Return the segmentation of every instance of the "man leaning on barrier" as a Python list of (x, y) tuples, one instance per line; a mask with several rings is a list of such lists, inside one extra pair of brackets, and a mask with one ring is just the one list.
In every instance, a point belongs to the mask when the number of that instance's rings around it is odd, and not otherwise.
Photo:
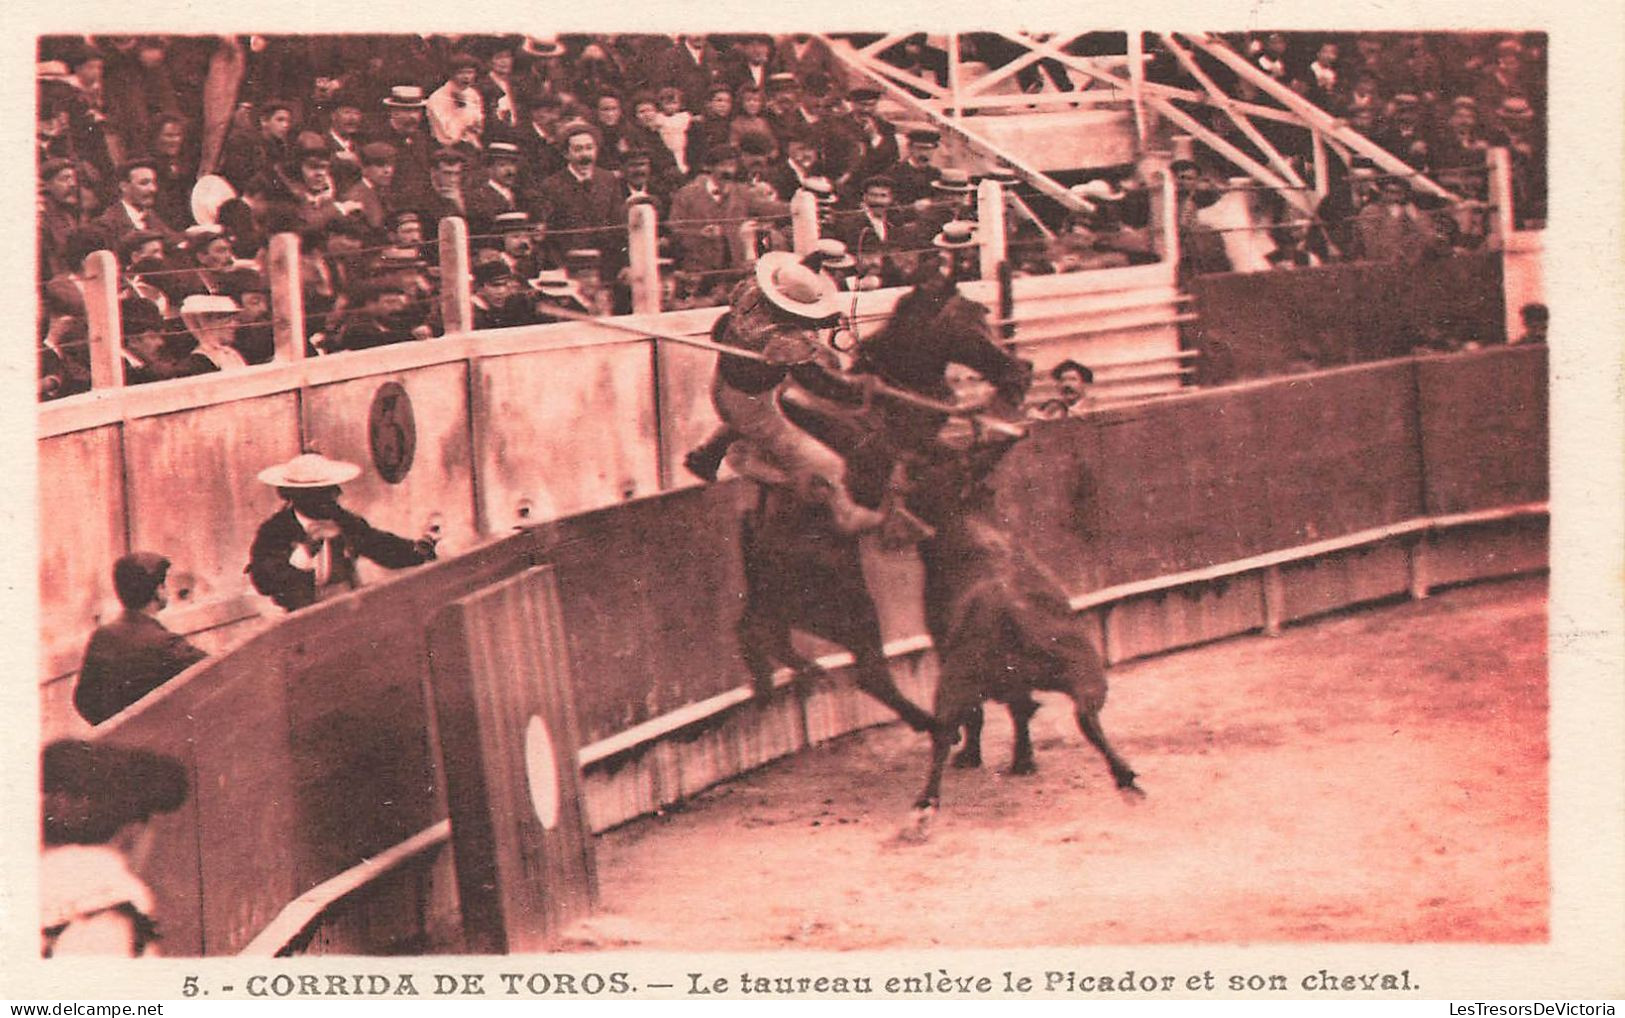
[(357, 559), (363, 557), (393, 570), (435, 560), (438, 535), (432, 532), (415, 541), (373, 527), (364, 519), (339, 505), (340, 486), (361, 474), (359, 465), (328, 459), (316, 453), (305, 453), (286, 463), (267, 468), (258, 475), (260, 481), (274, 487), (287, 504), (260, 526), (251, 549), (248, 571), (255, 589), (289, 612), (358, 586)]

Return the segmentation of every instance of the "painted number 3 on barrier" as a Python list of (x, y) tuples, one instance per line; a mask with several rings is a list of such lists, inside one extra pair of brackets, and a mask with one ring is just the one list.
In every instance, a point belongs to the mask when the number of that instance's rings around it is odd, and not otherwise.
[(374, 396), (369, 413), (368, 430), (369, 444), (373, 462), (381, 477), (390, 484), (400, 483), (410, 471), (415, 454), (416, 432), (411, 400), (403, 387), (397, 382), (386, 382), (379, 387)]

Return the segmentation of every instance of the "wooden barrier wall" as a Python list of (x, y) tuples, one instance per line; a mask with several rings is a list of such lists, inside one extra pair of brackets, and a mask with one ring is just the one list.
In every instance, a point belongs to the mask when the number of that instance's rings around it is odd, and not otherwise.
[[(742, 606), (737, 517), (753, 493), (740, 481), (668, 492), (525, 529), (467, 555), (423, 567), (290, 617), (227, 655), (205, 662), (104, 727), (107, 738), (173, 751), (189, 764), (197, 793), (181, 815), (161, 821), (148, 879), (157, 891), (175, 954), (234, 952), (254, 937), (289, 899), (446, 819), (448, 808), (425, 623), (446, 605), (538, 566), (552, 566), (583, 746), (585, 814), (599, 831), (810, 743), (886, 718), (840, 672), (802, 692), (787, 688), (766, 705), (751, 700), (731, 630)], [(1506, 348), (1469, 354), (1377, 364), (1184, 396), (1037, 426), (996, 475), (1003, 515), (1077, 595), (1419, 521), (1436, 514), (1538, 502), (1546, 499), (1545, 350)], [(1273, 580), (1256, 570), (1144, 593), (1123, 593), (1089, 611), (1114, 660), (1266, 627), (1269, 603), (1287, 620), (1406, 590), (1409, 565), (1398, 546), (1378, 541), (1284, 566)], [(461, 949), (451, 862), (442, 852), (406, 869), (369, 901), (366, 921), (334, 950)], [(913, 697), (927, 700), (932, 680), (919, 619), (919, 571), (911, 553), (870, 553), (865, 563), (894, 655), (894, 671)], [(1544, 564), (1544, 528), (1536, 521), (1435, 537), (1434, 583), (1503, 575)]]
[[(309, 448), (365, 466), (364, 473), (345, 489), (345, 503), (376, 525), (413, 538), (438, 524), (444, 553), (456, 553), (512, 529), (696, 483), (681, 467), (682, 456), (717, 424), (708, 394), (716, 357), (707, 351), (648, 341), (608, 327), (569, 323), (467, 335), (134, 388), (99, 391), (40, 407), (42, 712), (47, 737), (87, 730), (70, 707), (71, 679), (95, 621), (117, 612), (109, 581), (113, 560), (132, 548), (165, 553), (186, 593), (165, 615), (166, 623), (217, 653), (282, 615), (250, 590), (244, 570), (255, 529), (280, 505), (275, 492), (254, 479), (260, 470)], [(1096, 362), (1166, 357), (1178, 350), (1173, 282), (1163, 266), (1016, 280), (1019, 333), (1042, 366), (1072, 355)], [(391, 484), (373, 466), (367, 420), (374, 396), (384, 384), (399, 384), (410, 399), (417, 440), (411, 470)], [(620, 319), (669, 334), (706, 338), (722, 308), (709, 308)], [(859, 294), (856, 319), (865, 333), (882, 324), (902, 290)], [(996, 307), (996, 284), (982, 281), (964, 287), (971, 297)], [(1178, 387), (1177, 374), (1140, 383), (1139, 389)], [(364, 580), (383, 575), (363, 562)]]
[(1290, 272), (1238, 273), (1195, 277), (1188, 282), (1199, 318), (1193, 331), (1196, 346), (1202, 351), (1200, 380), (1205, 386), (1403, 356), (1436, 338), (1496, 345), (1506, 340), (1501, 254), (1485, 253), (1439, 259), (1412, 266), (1377, 263), (1341, 263)]

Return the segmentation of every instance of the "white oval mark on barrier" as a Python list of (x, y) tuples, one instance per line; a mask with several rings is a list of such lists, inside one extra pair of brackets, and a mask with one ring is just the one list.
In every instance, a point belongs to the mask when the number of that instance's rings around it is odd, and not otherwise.
[(527, 784), (534, 813), (544, 829), (551, 830), (558, 822), (560, 806), (560, 784), (553, 743), (548, 729), (541, 716), (533, 715), (527, 726), (525, 740), (525, 760)]

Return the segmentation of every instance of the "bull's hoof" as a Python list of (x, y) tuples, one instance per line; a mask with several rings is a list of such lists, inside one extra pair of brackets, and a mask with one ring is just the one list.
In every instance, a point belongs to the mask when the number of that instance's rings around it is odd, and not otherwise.
[(1013, 761), (1008, 769), (1007, 774), (1014, 776), (1026, 776), (1038, 773), (1035, 761), (1031, 759), (1019, 759)]
[(953, 756), (951, 763), (954, 768), (963, 769), (974, 769), (982, 766), (982, 759), (979, 751), (973, 751), (968, 748)]

